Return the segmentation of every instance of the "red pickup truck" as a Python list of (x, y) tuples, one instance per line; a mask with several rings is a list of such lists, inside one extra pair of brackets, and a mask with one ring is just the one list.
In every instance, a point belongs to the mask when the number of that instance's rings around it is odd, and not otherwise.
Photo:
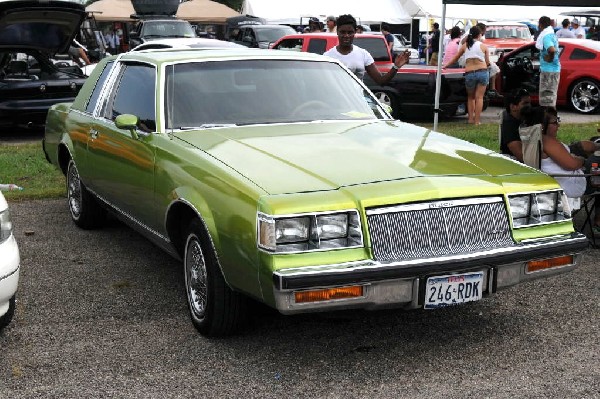
[[(403, 119), (429, 117), (433, 115), (435, 99), (436, 66), (416, 65), (409, 64), (402, 67), (393, 79), (382, 87), (365, 75), (364, 82), (381, 102), (392, 107), (392, 113), (394, 117)], [(448, 117), (464, 113), (464, 104), (466, 103), (467, 95), (464, 83), (463, 69), (444, 69), (442, 73), (440, 100), (440, 115)], [(284, 36), (274, 43), (270, 48), (282, 51), (300, 51), (321, 54), (339, 43), (337, 35), (325, 33), (307, 33), (305, 34), (292, 34)], [(372, 55), (379, 70), (383, 73), (387, 72), (393, 64), (392, 56), (384, 37), (380, 34), (356, 34), (354, 44), (367, 50)]]

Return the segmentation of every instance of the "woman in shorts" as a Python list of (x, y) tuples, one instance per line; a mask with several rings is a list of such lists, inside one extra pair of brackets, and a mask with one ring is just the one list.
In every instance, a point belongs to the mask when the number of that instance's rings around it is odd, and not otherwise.
[(484, 96), (490, 79), (488, 67), (490, 66), (489, 53), (487, 46), (481, 42), (481, 31), (476, 25), (470, 29), (466, 42), (461, 46), (455, 56), (442, 66), (446, 68), (456, 63), (463, 54), (465, 54), (465, 84), (468, 96), (467, 102), (468, 118), (468, 123), (480, 125), (480, 116), (483, 108)]

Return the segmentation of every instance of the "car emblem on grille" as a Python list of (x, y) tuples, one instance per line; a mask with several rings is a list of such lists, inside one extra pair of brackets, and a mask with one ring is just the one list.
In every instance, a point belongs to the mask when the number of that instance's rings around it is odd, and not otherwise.
[(77, 87), (75, 83), (73, 81), (70, 85), (70, 88), (74, 91), (75, 91)]
[(46, 91), (46, 86), (45, 84), (41, 84), (39, 88), (40, 92), (42, 92), (42, 93)]
[(429, 203), (429, 208), (442, 208), (453, 207), (454, 205), (454, 203), (450, 201), (439, 201), (441, 202), (437, 202)]

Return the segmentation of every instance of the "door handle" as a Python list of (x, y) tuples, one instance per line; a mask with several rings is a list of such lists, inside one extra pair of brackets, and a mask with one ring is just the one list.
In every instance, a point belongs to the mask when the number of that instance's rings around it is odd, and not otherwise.
[(90, 136), (92, 139), (96, 139), (98, 136), (98, 131), (95, 129), (91, 128), (89, 131)]

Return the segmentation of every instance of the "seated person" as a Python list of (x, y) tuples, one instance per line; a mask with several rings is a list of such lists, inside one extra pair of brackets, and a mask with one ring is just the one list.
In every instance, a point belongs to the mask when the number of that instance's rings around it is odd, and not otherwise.
[[(556, 109), (552, 107), (544, 108), (526, 108), (523, 113), (526, 126), (530, 126), (541, 123), (543, 151), (541, 155), (541, 170), (555, 178), (568, 198), (579, 198), (592, 191), (587, 185), (587, 181), (584, 175), (584, 169), (586, 165), (586, 160), (584, 156), (574, 154), (570, 147), (557, 139), (560, 122)], [(593, 234), (600, 234), (600, 198), (596, 197), (594, 201), (594, 215)], [(579, 144), (584, 151), (582, 154), (586, 154), (585, 150), (589, 143), (595, 147), (595, 142), (588, 141), (575, 143), (571, 145)]]
[(519, 135), (519, 127), (523, 120), (521, 113), (522, 109), (531, 105), (531, 98), (529, 92), (524, 89), (515, 89), (505, 97), (505, 111), (502, 119), (500, 133), (500, 149), (501, 153), (515, 158), (523, 163), (523, 156), (520, 136)]

